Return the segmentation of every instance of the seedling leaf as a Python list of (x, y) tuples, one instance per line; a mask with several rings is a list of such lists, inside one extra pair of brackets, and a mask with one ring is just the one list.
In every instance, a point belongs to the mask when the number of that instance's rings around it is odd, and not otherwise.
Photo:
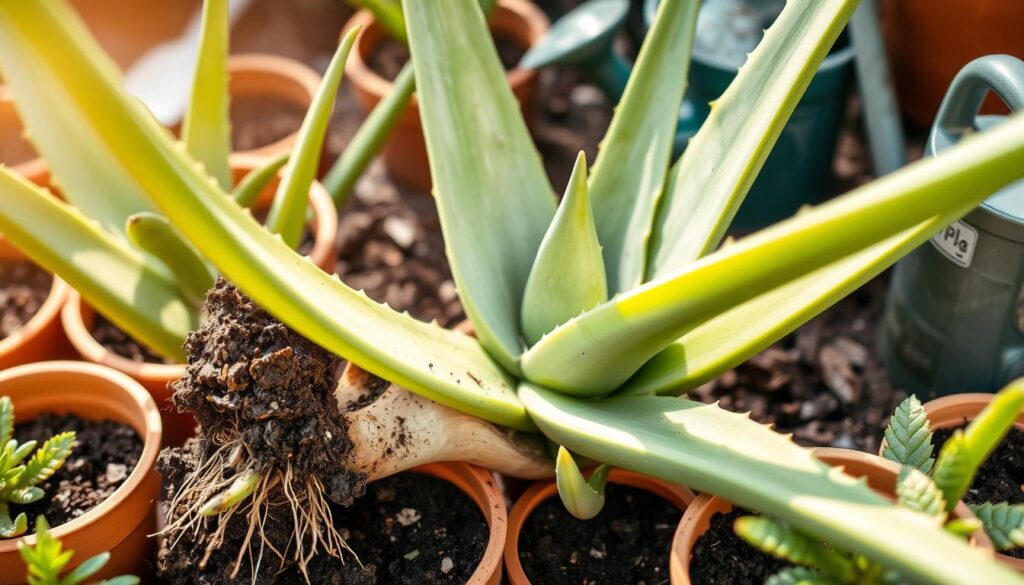
[(291, 155), (291, 151), (286, 151), (268, 160), (261, 166), (251, 171), (238, 183), (233, 192), (233, 197), (238, 205), (245, 208), (251, 207), (259, 198), (263, 191), (280, 170), (288, 161)]
[(802, 534), (785, 524), (764, 516), (745, 516), (736, 520), (734, 527), (736, 533), (750, 544), (766, 553), (793, 564), (811, 567), (841, 582), (851, 582), (856, 573), (853, 563), (834, 550), (828, 548), (820, 541)]
[(882, 454), (885, 458), (898, 463), (916, 468), (925, 473), (929, 473), (934, 465), (932, 435), (928, 418), (921, 403), (915, 395), (911, 395), (901, 402), (891, 417), (885, 432), (885, 447)]
[(1003, 551), (1024, 546), (1024, 505), (1011, 505), (1005, 502), (995, 504), (989, 503), (969, 506), (971, 510), (983, 524), (986, 533), (992, 541), (997, 550)]
[(571, 514), (577, 518), (585, 520), (595, 517), (603, 508), (605, 500), (605, 488), (610, 468), (606, 465), (599, 466), (592, 474), (589, 480), (584, 478), (569, 451), (563, 447), (559, 447), (556, 463), (556, 481), (559, 495), (567, 510)]
[(896, 489), (899, 504), (909, 509), (937, 518), (941, 523), (945, 520), (947, 507), (942, 492), (931, 478), (924, 472), (914, 467), (905, 466), (900, 469)]

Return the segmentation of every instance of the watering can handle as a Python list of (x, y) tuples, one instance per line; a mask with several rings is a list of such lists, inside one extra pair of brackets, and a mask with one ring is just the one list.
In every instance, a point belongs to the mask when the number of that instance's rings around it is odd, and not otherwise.
[(942, 102), (928, 141), (929, 152), (933, 155), (956, 143), (965, 132), (974, 128), (975, 119), (988, 92), (993, 91), (1013, 111), (1024, 109), (1024, 61), (1008, 55), (989, 55), (974, 60), (961, 69), (954, 79)]

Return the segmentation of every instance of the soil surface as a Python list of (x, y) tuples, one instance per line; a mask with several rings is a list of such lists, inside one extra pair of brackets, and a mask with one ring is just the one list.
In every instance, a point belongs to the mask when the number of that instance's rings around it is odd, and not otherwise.
[(621, 584), (642, 585), (668, 584), (668, 557), (674, 532), (682, 514), (678, 509), (663, 498), (641, 489), (609, 483), (606, 490), (606, 504), (600, 514), (591, 520), (583, 521), (570, 516), (557, 496), (540, 503), (525, 521), (519, 541), (520, 557), (525, 574), (535, 583), (549, 585), (616, 585)]
[(29, 261), (0, 261), (0, 340), (9, 336), (26, 324), (43, 305), (52, 287), (53, 279), (51, 275)]
[(27, 512), (30, 529), (34, 530), (36, 516), (43, 515), (53, 528), (79, 517), (104, 501), (123, 484), (139, 462), (143, 449), (143, 442), (135, 431), (128, 425), (108, 420), (90, 420), (67, 414), (43, 413), (33, 420), (16, 425), (15, 436), (21, 443), (34, 439), (41, 445), (48, 439), (63, 432), (74, 431), (76, 435), (76, 445), (67, 461), (51, 478), (39, 485), (47, 495), (41, 501), (25, 506), (15, 506), (13, 512)]
[(296, 103), (286, 99), (268, 96), (242, 96), (232, 100), (230, 110), (233, 150), (238, 151), (251, 150), (270, 145), (297, 131), (301, 125), (306, 113), (305, 109)]
[[(370, 53), (368, 64), (371, 69), (388, 80), (394, 80), (410, 57), (409, 49), (406, 45), (388, 37), (383, 37)], [(515, 68), (527, 49), (515, 38), (499, 32), (494, 34), (494, 39), (500, 60), (507, 71)]]
[(167, 364), (174, 364), (173, 360), (166, 358), (135, 339), (102, 316), (97, 313), (92, 326), (91, 332), (95, 340), (109, 351), (135, 362), (140, 363)]
[(375, 482), (368, 486), (366, 495), (348, 508), (335, 510), (336, 524), (363, 564), (376, 567), (376, 584), (381, 585), (461, 585), (467, 582), (482, 560), (488, 542), (489, 530), (484, 518), (474, 501), (449, 482), (425, 474), (405, 473)]
[[(1014, 427), (980, 468), (974, 481), (962, 500), (968, 504), (994, 503), (1007, 502), (1011, 504), (1024, 504), (1024, 433)], [(956, 429), (941, 429), (934, 431), (933, 440), (936, 455)], [(1003, 554), (1024, 559), (1024, 549), (1019, 548), (1001, 552)]]
[(742, 509), (736, 508), (726, 514), (718, 513), (713, 516), (708, 530), (697, 539), (691, 554), (690, 575), (693, 585), (763, 585), (767, 578), (790, 565), (753, 547), (734, 532), (733, 526), (736, 520), (751, 513)]
[(877, 326), (880, 321), (888, 278), (884, 275), (870, 282), (784, 339), (717, 379), (694, 390), (690, 395), (704, 402), (720, 401), (722, 407), (732, 411), (749, 412), (754, 420), (773, 424), (780, 432), (792, 432), (797, 443), (807, 446), (830, 446), (876, 453), (891, 413), (906, 396), (904, 391), (895, 387), (883, 367), (876, 348)]

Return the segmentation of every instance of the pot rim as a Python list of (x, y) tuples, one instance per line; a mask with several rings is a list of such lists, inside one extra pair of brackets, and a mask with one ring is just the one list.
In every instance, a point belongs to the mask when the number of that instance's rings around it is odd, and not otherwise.
[[(66, 302), (71, 290), (67, 283), (52, 273), (48, 273), (52, 278), (52, 283), (45, 301), (31, 318), (21, 327), (5, 338), (0, 341), (0, 357), (4, 356), (13, 352), (24, 344), (32, 342), (33, 338), (41, 332), (51, 323), (60, 318), (61, 309)], [(0, 247), (11, 247), (23, 260), (31, 261), (7, 240), (0, 236)]]
[[(356, 40), (356, 44), (345, 65), (345, 74), (378, 101), (391, 92), (394, 83), (381, 76), (369, 66), (367, 58), (383, 36), (378, 30), (379, 25), (372, 13), (367, 9), (359, 9), (343, 27), (339, 40), (356, 25), (363, 27)], [(546, 16), (536, 5), (526, 0), (498, 0), (496, 10), (501, 11), (516, 19), (525, 31), (530, 46), (536, 43), (549, 28), (549, 22)], [(517, 68), (506, 71), (506, 77), (511, 87), (515, 88), (526, 84), (537, 76), (537, 71)], [(414, 92), (408, 108), (418, 109), (417, 95)], [(365, 42), (368, 38), (373, 40), (372, 45)], [(367, 37), (367, 33), (372, 30), (373, 34)]]
[[(143, 450), (138, 462), (124, 482), (105, 500), (79, 517), (51, 529), (51, 533), (55, 538), (60, 539), (79, 531), (94, 523), (100, 522), (127, 499), (129, 495), (140, 487), (153, 470), (160, 448), (162, 432), (162, 423), (156, 403), (147, 391), (137, 382), (125, 374), (109, 368), (86, 362), (64, 361), (51, 361), (17, 366), (0, 372), (0, 385), (12, 379), (40, 376), (56, 372), (64, 372), (97, 378), (109, 383), (113, 392), (121, 392), (129, 398), (128, 403), (140, 414), (145, 426), (144, 430), (135, 429), (143, 442)], [(0, 540), (0, 554), (16, 551), (21, 541), (30, 546), (36, 542), (35, 534), (18, 538)], [(62, 403), (58, 409), (74, 413), (74, 400), (70, 403)], [(122, 420), (117, 421), (130, 425), (130, 421)]]
[[(518, 544), (522, 529), (528, 517), (542, 502), (557, 495), (557, 486), (554, 480), (537, 481), (518, 498), (510, 514), (508, 536), (505, 543), (504, 556), (508, 579), (511, 585), (531, 585), (520, 561)], [(696, 499), (695, 494), (684, 486), (667, 482), (650, 476), (619, 468), (612, 468), (608, 478), (608, 482), (646, 490), (670, 502), (684, 513)]]
[[(47, 162), (36, 150), (34, 144), (31, 144), (35, 156), (25, 161), (8, 166), (8, 168), (22, 176), (34, 184), (42, 186), (46, 185), (49, 172), (49, 168)], [(22, 134), (24, 134), (24, 128), (20, 121), (20, 117), (18, 113), (17, 108), (11, 99), (10, 92), (4, 84), (0, 83), (0, 109), (8, 110), (18, 122), (22, 129)]]

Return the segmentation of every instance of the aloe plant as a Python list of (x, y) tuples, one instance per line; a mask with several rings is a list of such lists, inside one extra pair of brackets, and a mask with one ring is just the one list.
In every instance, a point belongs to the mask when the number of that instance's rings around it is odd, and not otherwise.
[(0, 538), (13, 538), (24, 534), (28, 527), (28, 517), (23, 511), (12, 519), (10, 505), (27, 505), (41, 500), (46, 494), (38, 485), (47, 480), (63, 465), (73, 449), (76, 437), (74, 432), (64, 432), (48, 439), (37, 449), (38, 443), (34, 441), (19, 443), (13, 436), (15, 420), (15, 410), (9, 397), (0, 397), (0, 443), (3, 447), (0, 453)]
[[(522, 432), (539, 432), (555, 443), (587, 458), (689, 485), (766, 513), (833, 545), (876, 560), (915, 581), (935, 583), (1016, 583), (1020, 578), (944, 531), (924, 515), (893, 504), (750, 417), (677, 396), (746, 358), (834, 302), (1021, 174), (1024, 157), (1024, 120), (1015, 119), (964, 141), (939, 157), (923, 161), (739, 242), (719, 247), (721, 236), (809, 80), (857, 5), (855, 0), (791, 0), (679, 161), (670, 167), (671, 140), (682, 95), (697, 6), (694, 0), (664, 0), (582, 196), (566, 197), (564, 221), (555, 221), (557, 202), (511, 92), (476, 0), (403, 3), (440, 217), (458, 290), (477, 333), (477, 339), (399, 314), (326, 275), (256, 223), (126, 95), (108, 60), (59, 0), (0, 3), (0, 63), (17, 99), (44, 102), (51, 93), (62, 96), (60, 116), (88, 128), (91, 134), (66, 136), (66, 142), (116, 162), (179, 231), (245, 293), (300, 334), (375, 374), (443, 405)], [(523, 305), (528, 280), (556, 276), (545, 241), (589, 242), (590, 217), (601, 246), (608, 298), (589, 308), (596, 287), (552, 286), (562, 297), (554, 309)], [(534, 343), (526, 341), (522, 323), (542, 324), (568, 317)], [(581, 201), (590, 202), (592, 214), (578, 213)]]
[[(203, 294), (212, 286), (215, 272), (209, 261), (159, 212), (140, 183), (105, 151), (81, 150), (68, 146), (77, 141), (84, 143), (95, 138), (89, 127), (73, 117), (69, 97), (51, 92), (42, 99), (18, 100), (17, 107), (29, 130), (28, 136), (50, 165), (54, 182), (69, 205), (7, 172), (0, 179), (0, 190), (13, 194), (0, 200), (0, 231), (41, 266), (67, 280), (98, 311), (130, 335), (166, 357), (181, 361), (184, 336), (198, 325)], [(229, 155), (231, 149), (228, 86), (228, 0), (211, 0), (204, 4), (201, 41), (191, 97), (183, 123), (181, 140), (186, 151), (198, 162), (197, 171), (215, 181), (221, 191), (229, 192), (233, 184)], [(310, 185), (314, 179), (329, 118), (346, 59), (358, 31), (351, 31), (339, 46), (298, 135), (296, 156), (276, 158), (247, 176), (232, 194), (243, 205), (251, 206), (278, 170), (288, 162), (268, 214), (267, 228), (294, 248), (300, 243)], [(354, 161), (336, 173), (336, 180), (353, 185), (391, 127), (376, 125), (362, 133), (367, 144), (349, 154)], [(0, 65), (9, 74), (8, 85), (14, 95), (31, 91), (15, 79), (34, 71), (38, 63), (17, 59), (2, 59)], [(116, 75), (110, 62), (98, 64), (107, 74)], [(53, 77), (43, 73), (38, 82), (53, 83)]]
[[(63, 544), (50, 533), (48, 524), (44, 517), (38, 516), (36, 523), (36, 542), (32, 545), (19, 542), (19, 551), (27, 569), (27, 584), (32, 585), (80, 585), (101, 570), (109, 560), (110, 553), (101, 553), (86, 560), (62, 577), (61, 575), (73, 558), (74, 550), (63, 550)], [(96, 585), (136, 585), (141, 581), (135, 576), (120, 576), (92, 583)]]

